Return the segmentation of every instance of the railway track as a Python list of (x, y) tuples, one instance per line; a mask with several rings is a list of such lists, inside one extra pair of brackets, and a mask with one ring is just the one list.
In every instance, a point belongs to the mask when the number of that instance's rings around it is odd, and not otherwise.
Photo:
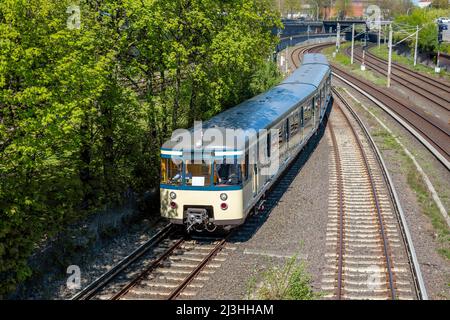
[(172, 300), (178, 298), (187, 298), (195, 296), (197, 290), (202, 288), (205, 282), (209, 280), (209, 275), (214, 272), (212, 269), (220, 267), (220, 263), (225, 259), (217, 255), (225, 248), (226, 238), (219, 238), (215, 239), (207, 238), (191, 238), (181, 237), (173, 240), (167, 247), (162, 248), (162, 252), (159, 257), (152, 262), (131, 281), (111, 297), (112, 300), (127, 299), (137, 300), (140, 299), (161, 299)]
[[(427, 114), (422, 110), (413, 105), (408, 104), (405, 100), (389, 90), (377, 86), (345, 70), (341, 67), (332, 63), (333, 75), (343, 81), (380, 106), (416, 138), (450, 171), (450, 130), (448, 125)], [(298, 49), (293, 51), (291, 59), (297, 67), (302, 55), (307, 52), (319, 52), (330, 44), (323, 44), (318, 46), (310, 46)]]
[[(279, 188), (283, 189), (284, 181), (297, 172), (296, 167), (296, 160), (292, 165), (274, 186), (275, 190), (269, 192), (267, 207), (262, 214), (251, 217), (245, 225), (223, 237), (188, 237), (177, 232), (176, 228), (170, 224), (165, 227), (149, 241), (126, 258), (120, 263), (73, 297), (74, 300), (89, 299), (170, 299), (195, 297), (197, 291), (201, 289), (210, 276), (221, 264), (225, 260), (229, 250), (234, 250), (229, 241), (232, 237), (234, 242), (239, 243), (241, 238), (246, 238), (262, 225), (271, 211), (270, 207), (272, 202), (276, 203), (277, 199), (276, 193)], [(406, 231), (402, 233), (402, 239), (407, 245), (406, 254), (396, 253), (396, 244), (401, 240), (389, 235), (392, 226), (386, 225), (385, 211), (379, 211), (379, 225), (381, 229), (386, 228), (385, 233), (390, 237), (384, 239), (383, 245), (386, 262), (387, 277), (391, 290), (388, 298), (414, 298), (415, 291), (418, 298), (426, 298), (426, 294), (418, 265), (414, 259), (415, 255)], [(339, 298), (352, 298), (346, 293), (349, 289), (347, 281), (348, 273), (347, 266), (350, 261), (346, 246), (341, 246), (338, 267), (339, 281)], [(347, 217), (343, 216), (339, 220), (343, 227), (338, 235), (339, 243), (344, 244), (347, 235), (345, 222)], [(409, 282), (401, 278), (402, 273), (409, 269), (413, 280)], [(408, 231), (405, 223), (400, 229)], [(343, 191), (347, 185), (342, 183)], [(368, 238), (373, 234), (367, 233)], [(403, 269), (398, 267), (404, 264)]]
[[(180, 298), (189, 298), (196, 295), (197, 291), (202, 288), (205, 282), (209, 280), (209, 276), (224, 261), (227, 254), (225, 248), (228, 236), (219, 238), (203, 237), (193, 237), (180, 233), (178, 229), (169, 223), (151, 239), (135, 251), (113, 268), (74, 296), (71, 300), (118, 300), (161, 299), (170, 300)], [(226, 249), (232, 250), (233, 246)]]
[[(435, 79), (434, 80), (421, 74), (412, 71), (402, 66), (397, 65), (393, 65), (392, 81), (397, 83), (401, 86), (423, 98), (433, 105), (445, 111), (450, 111), (450, 86), (441, 83)], [(387, 62), (375, 56), (370, 53), (366, 52), (364, 60), (365, 65), (376, 72), (384, 76), (387, 76), (388, 66)], [(354, 52), (354, 58), (362, 64), (363, 58), (362, 48), (357, 47)], [(350, 56), (351, 54), (351, 48), (347, 48), (346, 54)]]
[(337, 101), (328, 126), (333, 153), (329, 164), (331, 173), (329, 207), (330, 217), (327, 230), (327, 268), (323, 275), (322, 288), (328, 298), (343, 299), (426, 299), (427, 297), (421, 274), (407, 227), (401, 217), (401, 207), (397, 202), (385, 168), (374, 144), (359, 119), (338, 92), (334, 90), (334, 95)]

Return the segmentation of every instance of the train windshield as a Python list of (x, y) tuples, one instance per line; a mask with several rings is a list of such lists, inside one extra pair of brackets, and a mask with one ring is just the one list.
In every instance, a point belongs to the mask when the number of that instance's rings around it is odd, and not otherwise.
[(161, 183), (171, 185), (181, 185), (182, 183), (182, 162), (180, 161), (174, 161), (171, 159), (161, 159)]
[(197, 161), (185, 160), (184, 161), (164, 158), (165, 159), (161, 159), (161, 184), (173, 185), (176, 186), (183, 185), (196, 187), (209, 186), (213, 185), (218, 187), (223, 186), (232, 186), (242, 184), (243, 179), (242, 178), (245, 171), (245, 164), (232, 159), (223, 160), (214, 162), (214, 171), (212, 162), (203, 160), (201, 162)]
[(225, 161), (220, 162), (216, 162), (215, 164), (214, 185), (219, 186), (238, 185), (242, 183), (242, 170), (241, 165), (235, 162), (230, 164)]
[(211, 182), (211, 175), (212, 167), (211, 163), (205, 162), (207, 161), (202, 160), (202, 163), (195, 163), (189, 160), (186, 160), (185, 165), (185, 184), (189, 186), (209, 186)]

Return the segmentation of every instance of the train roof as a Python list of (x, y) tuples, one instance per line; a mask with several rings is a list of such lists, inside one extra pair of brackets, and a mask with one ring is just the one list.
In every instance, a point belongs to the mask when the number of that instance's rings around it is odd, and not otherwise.
[(329, 66), (329, 63), (326, 57), (322, 54), (305, 54), (302, 61), (302, 66), (310, 64), (322, 64), (328, 66)]
[[(325, 56), (321, 54), (305, 54), (302, 65), (290, 76), (278, 85), (269, 90), (234, 107), (224, 111), (203, 123), (203, 129), (216, 128), (223, 128), (237, 130), (241, 129), (245, 131), (253, 130), (257, 132), (260, 130), (269, 128), (274, 124), (278, 122), (299, 103), (309, 98), (321, 83), (329, 70), (329, 64)], [(162, 147), (170, 150), (170, 143)]]

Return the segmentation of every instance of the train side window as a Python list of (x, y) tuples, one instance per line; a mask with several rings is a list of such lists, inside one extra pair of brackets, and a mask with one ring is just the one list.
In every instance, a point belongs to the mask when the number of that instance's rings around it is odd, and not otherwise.
[(269, 131), (267, 134), (267, 156), (270, 160), (271, 154), (271, 134)]
[(290, 139), (290, 119), (288, 118), (287, 117), (285, 125), (285, 129), (286, 141), (288, 142)]
[(278, 128), (279, 134), (279, 146), (281, 147), (284, 141), (284, 126), (282, 126)]
[(291, 136), (295, 136), (296, 134), (299, 130), (299, 121), (298, 113), (291, 116), (290, 124), (290, 128)]
[(304, 108), (302, 105), (300, 112), (300, 119), (301, 127), (304, 127)]

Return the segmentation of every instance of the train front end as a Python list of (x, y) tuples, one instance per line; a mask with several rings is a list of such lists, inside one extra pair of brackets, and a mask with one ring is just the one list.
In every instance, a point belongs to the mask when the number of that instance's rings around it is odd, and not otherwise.
[(245, 220), (244, 212), (243, 185), (244, 162), (242, 158), (244, 152), (238, 151), (183, 151), (162, 147), (161, 152), (161, 182), (160, 187), (161, 215), (169, 219), (172, 223), (185, 226), (188, 232), (195, 231), (199, 232), (204, 231), (214, 232), (218, 227), (229, 228), (242, 224)]

